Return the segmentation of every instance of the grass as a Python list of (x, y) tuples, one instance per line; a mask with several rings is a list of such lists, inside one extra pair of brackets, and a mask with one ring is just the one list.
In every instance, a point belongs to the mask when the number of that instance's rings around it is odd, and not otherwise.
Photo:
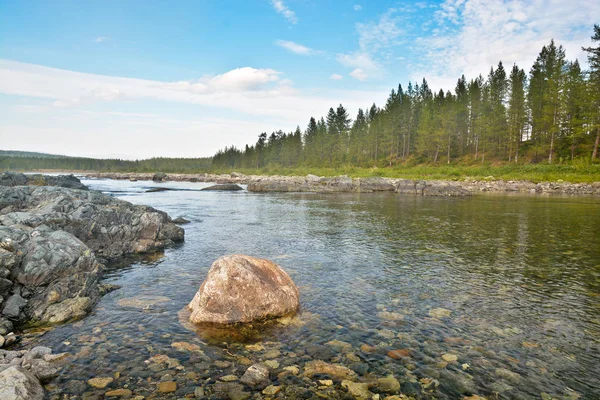
[[(347, 175), (354, 178), (361, 177), (380, 177), (433, 180), (463, 180), (467, 179), (480, 180), (521, 180), (535, 182), (554, 182), (561, 181), (575, 183), (585, 183), (600, 182), (600, 164), (592, 164), (588, 162), (574, 162), (567, 164), (513, 164), (515, 163), (472, 165), (419, 165), (413, 166), (403, 165), (381, 168), (365, 168), (350, 166), (333, 168), (313, 167), (306, 167), (286, 168), (278, 166), (269, 166), (259, 169), (235, 169), (235, 171), (250, 175), (270, 175), (303, 176), (309, 174), (321, 176), (328, 176)], [(233, 171), (221, 169), (213, 172), (218, 173), (229, 173)]]

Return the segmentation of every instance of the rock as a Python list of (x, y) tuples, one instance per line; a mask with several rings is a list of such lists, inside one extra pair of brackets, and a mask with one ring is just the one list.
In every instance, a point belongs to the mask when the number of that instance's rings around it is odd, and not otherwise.
[(447, 354), (443, 354), (442, 357), (446, 362), (455, 362), (458, 360), (458, 356), (454, 354), (446, 353)]
[(271, 350), (263, 354), (263, 357), (266, 359), (270, 359), (277, 358), (281, 356), (281, 352), (279, 350), (273, 349), (275, 350)]
[(293, 365), (291, 366), (287, 366), (283, 368), (284, 371), (288, 371), (289, 372), (293, 375), (298, 375), (300, 370), (297, 366)]
[(520, 377), (521, 378), (519, 374), (504, 368), (497, 368), (495, 371), (496, 375), (497, 375), (502, 378), (516, 382), (520, 381)]
[(357, 400), (366, 400), (371, 398), (372, 394), (368, 389), (368, 383), (358, 383), (347, 380), (342, 380), (341, 386), (347, 389), (350, 394)]
[(42, 400), (44, 397), (44, 392), (42, 387), (34, 375), (20, 368), (12, 366), (0, 372), (0, 399), (13, 400)]
[(280, 386), (268, 385), (262, 392), (263, 394), (269, 396), (273, 396), (277, 394), (281, 389), (281, 387)]
[(396, 189), (395, 185), (388, 179), (377, 177), (373, 177), (371, 178), (363, 178), (359, 180), (359, 191), (362, 192), (390, 191), (395, 191)]
[(5, 340), (3, 336), (1, 334), (0, 337), (0, 348), (2, 348), (4, 346)]
[(30, 350), (23, 356), (24, 362), (29, 362), (33, 360), (34, 359), (40, 359), (47, 355), (49, 355), (53, 352), (50, 348), (42, 346), (36, 346)]
[(65, 175), (53, 176), (37, 174), (29, 174), (27, 175), (19, 173), (9, 172), (0, 173), (0, 186), (5, 186), (9, 187), (30, 185), (31, 186), (54, 186), (82, 190), (88, 190), (87, 186), (83, 185), (79, 179), (73, 175)]
[(212, 387), (215, 393), (219, 399), (240, 400), (246, 400), (250, 398), (251, 394), (242, 390), (244, 389), (242, 385), (237, 383), (229, 382), (218, 382)]
[(204, 389), (201, 387), (196, 387), (194, 391), (194, 394), (196, 398), (203, 398), (205, 395)]
[(400, 389), (400, 385), (399, 381), (395, 379), (391, 374), (390, 376), (382, 378), (377, 379), (378, 385), (378, 387), (380, 391), (388, 393), (390, 392), (394, 393), (399, 391)]
[(145, 191), (145, 193), (153, 193), (158, 192), (169, 191), (174, 190), (170, 188), (160, 187), (156, 187), (158, 188), (152, 188)]
[(411, 357), (411, 354), (409, 349), (395, 349), (397, 350), (392, 350), (388, 351), (387, 355), (391, 358), (396, 359), (400, 359), (406, 357)]
[(296, 312), (299, 306), (299, 294), (297, 288), (287, 273), (276, 264), (268, 260), (242, 255), (223, 256), (214, 262), (198, 292), (188, 306), (191, 311), (190, 321), (195, 324), (204, 322), (225, 324), (268, 319)]
[(269, 370), (267, 365), (261, 363), (252, 365), (248, 368), (241, 378), (240, 381), (245, 384), (252, 387), (259, 386), (266, 384), (269, 380)]
[(31, 368), (30, 366), (30, 371), (34, 374), (39, 381), (43, 383), (48, 381), (54, 378), (58, 375), (59, 368), (50, 364), (42, 359), (35, 359), (30, 362)]
[(201, 191), (240, 191), (244, 189), (238, 185), (234, 184), (221, 184), (219, 185), (215, 185), (201, 189)]
[(168, 178), (166, 174), (162, 172), (158, 172), (153, 175), (152, 180), (156, 182), (161, 182), (167, 180), (167, 178)]
[(239, 378), (237, 376), (233, 375), (227, 375), (219, 378), (219, 380), (223, 381), (224, 382), (230, 382), (237, 381)]
[(115, 390), (109, 391), (105, 393), (106, 398), (107, 397), (124, 397), (128, 398), (132, 396), (132, 391), (128, 389), (117, 389)]
[(336, 364), (332, 364), (325, 362), (321, 360), (314, 360), (309, 362), (305, 366), (303, 375), (309, 378), (317, 374), (324, 374), (329, 376), (338, 380), (352, 379), (356, 379), (356, 373), (350, 369), (342, 365)]
[(190, 220), (188, 220), (182, 217), (178, 217), (174, 219), (173, 218), (172, 222), (179, 225), (186, 224), (190, 223)]
[(92, 378), (87, 381), (88, 384), (93, 387), (99, 389), (103, 389), (111, 383), (113, 382), (113, 378), (111, 377), (95, 377), (97, 378)]
[(429, 311), (429, 315), (434, 318), (440, 318), (438, 319), (450, 317), (452, 311), (444, 308), (434, 308), (436, 309), (432, 309)]
[(350, 343), (342, 341), (337, 340), (333, 340), (326, 343), (325, 342), (326, 345), (331, 347), (332, 349), (333, 350), (339, 353), (345, 353), (351, 351), (352, 347)]
[(9, 333), (9, 334), (4, 337), (5, 343), (4, 342), (4, 347), (8, 347), (17, 342), (17, 338), (15, 334), (12, 332)]
[(53, 354), (47, 354), (43, 355), (43, 360), (52, 363), (56, 363), (64, 361), (64, 360), (72, 354), (65, 352), (61, 353)]
[(279, 368), (280, 364), (277, 360), (267, 360), (263, 362), (266, 365), (270, 368), (272, 369), (276, 369)]
[(158, 386), (158, 392), (163, 393), (168, 393), (175, 392), (177, 389), (177, 383), (173, 381), (167, 381), (163, 382), (160, 382)]
[(15, 294), (8, 298), (8, 299), (5, 303), (2, 311), (4, 315), (9, 318), (14, 320), (18, 319), (21, 314), (21, 312), (27, 303), (27, 300), (23, 299), (20, 295)]

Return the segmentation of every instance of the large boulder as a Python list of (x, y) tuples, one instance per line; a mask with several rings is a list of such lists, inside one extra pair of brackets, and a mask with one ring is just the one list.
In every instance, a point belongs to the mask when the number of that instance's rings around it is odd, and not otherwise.
[(288, 274), (279, 266), (271, 261), (244, 255), (230, 255), (221, 257), (214, 262), (209, 271), (206, 279), (193, 299), (188, 306), (191, 312), (190, 321), (194, 323), (214, 323), (221, 324), (244, 323), (272, 318), (296, 312), (299, 307), (299, 293), (296, 286)]

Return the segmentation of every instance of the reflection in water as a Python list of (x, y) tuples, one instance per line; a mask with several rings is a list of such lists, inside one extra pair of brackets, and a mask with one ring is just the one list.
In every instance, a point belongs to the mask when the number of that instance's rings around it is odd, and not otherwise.
[[(273, 383), (286, 387), (280, 394), (289, 397), (334, 396), (332, 389), (322, 389), (286, 375), (316, 358), (348, 366), (367, 382), (391, 374), (400, 382), (402, 391), (415, 397), (454, 399), (473, 394), (495, 398), (540, 398), (542, 393), (554, 398), (594, 398), (600, 389), (600, 295), (600, 202), (595, 198), (484, 196), (463, 199), (398, 196), (391, 194), (263, 194), (194, 191), (209, 184), (169, 182), (168, 187), (187, 190), (143, 193), (155, 183), (95, 180), (85, 183), (135, 203), (147, 204), (193, 221), (186, 226), (186, 243), (163, 254), (146, 257), (127, 268), (111, 268), (106, 281), (123, 287), (106, 295), (91, 315), (78, 323), (61, 326), (33, 340), (38, 344), (76, 355), (49, 389), (51, 394), (102, 395), (106, 391), (92, 388), (84, 382), (92, 376), (118, 376), (108, 389), (127, 387), (136, 394), (153, 397), (161, 380), (176, 381), (178, 391), (160, 397), (184, 397), (200, 386), (210, 393), (221, 376), (241, 376), (250, 363), (268, 360), (273, 370)], [(213, 261), (223, 254), (241, 253), (275, 260), (287, 270), (300, 288), (302, 311), (297, 318), (241, 330), (198, 335), (180, 322), (179, 313), (193, 297)]]

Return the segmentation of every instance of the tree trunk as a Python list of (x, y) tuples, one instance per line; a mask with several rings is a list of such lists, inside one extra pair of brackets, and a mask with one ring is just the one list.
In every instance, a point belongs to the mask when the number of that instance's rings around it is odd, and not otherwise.
[(597, 135), (595, 141), (592, 157), (592, 160), (596, 159), (600, 142), (600, 125), (597, 129)]

